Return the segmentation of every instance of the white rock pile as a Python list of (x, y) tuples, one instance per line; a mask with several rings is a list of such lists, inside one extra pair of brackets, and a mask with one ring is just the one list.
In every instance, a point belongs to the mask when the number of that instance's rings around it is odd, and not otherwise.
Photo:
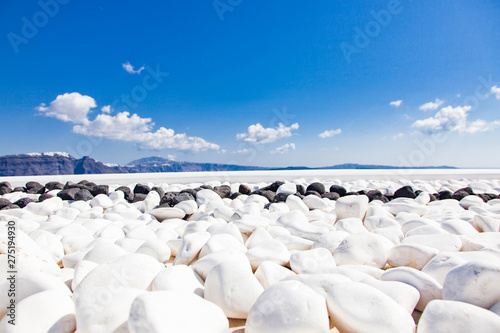
[[(222, 332), (500, 332), (500, 175), (498, 180), (371, 181), (309, 180), (250, 184), (211, 182), (203, 184), (162, 184), (98, 185), (88, 182), (60, 184), (52, 182), (44, 186), (33, 182), (15, 189), (5, 182), (0, 187), (0, 332)], [(16, 326), (9, 324), (8, 238), (6, 230), (9, 223), (16, 226)]]

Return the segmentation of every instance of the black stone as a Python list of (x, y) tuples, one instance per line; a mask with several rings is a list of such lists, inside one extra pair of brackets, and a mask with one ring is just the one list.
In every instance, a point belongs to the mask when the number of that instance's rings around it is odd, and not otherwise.
[(53, 195), (46, 193), (44, 193), (40, 195), (38, 199), (39, 202), (43, 202), (43, 201), (53, 197)]
[(460, 189), (456, 191), (458, 192), (459, 191), (464, 191), (468, 193), (470, 195), (475, 195), (475, 194), (472, 189), (473, 188), (467, 187), (463, 188)]
[(416, 196), (412, 188), (410, 188), (412, 187), (407, 185), (400, 188), (395, 192), (393, 197), (396, 198), (412, 198), (412, 199), (416, 198)]
[(279, 187), (285, 183), (281, 181), (276, 181), (271, 184), (267, 186), (260, 189), (260, 190), (264, 190), (269, 191), (276, 192)]
[(11, 191), (14, 192), (24, 192), (25, 188), (23, 187), (17, 186), (19, 187), (13, 187), (15, 188)]
[(11, 209), (22, 208), (16, 205), (12, 204), (7, 206), (6, 206), (2, 208), (0, 208), (0, 212), (2, 210), (6, 210)]
[(477, 194), (477, 196), (481, 198), (484, 202), (488, 202), (490, 200), (490, 196), (486, 194)]
[(335, 201), (340, 198), (340, 195), (338, 193), (334, 192), (327, 192), (321, 196), (324, 198), (327, 198), (331, 200), (335, 200)]
[(173, 206), (183, 201), (191, 200), (195, 200), (195, 199), (191, 194), (184, 192), (185, 193), (180, 193), (176, 195), (172, 199), (170, 202), (170, 205)]
[(242, 184), (240, 184), (238, 191), (239, 192), (242, 194), (247, 195), (249, 195), (251, 193), (251, 189), (246, 185)]
[(343, 196), (356, 195), (356, 196), (360, 194), (357, 192), (350, 191), (352, 192), (348, 192)]
[(417, 190), (414, 192), (416, 196), (417, 196), (421, 193), (423, 192), (421, 190)]
[[(148, 194), (151, 190), (149, 186), (144, 184), (136, 184), (133, 191), (134, 194)], [(134, 200), (135, 202), (135, 197)]]
[(338, 193), (340, 196), (341, 197), (346, 195), (347, 191), (343, 186), (337, 185), (331, 185), (330, 189), (328, 190), (331, 192)]
[(429, 194), (430, 198), (431, 203), (433, 201), (439, 200), (438, 199), (438, 194), (436, 193), (432, 194)]
[(461, 189), (456, 191), (455, 191), (452, 196), (452, 199), (458, 200), (459, 201), (465, 197), (471, 195), (468, 191)]
[(306, 192), (310, 191), (314, 191), (322, 195), (326, 192), (325, 187), (322, 183), (318, 182), (313, 182), (315, 183), (311, 183), (306, 189)]
[(45, 184), (45, 188), (49, 191), (57, 189), (63, 189), (64, 187), (64, 185), (62, 183), (54, 181), (55, 182), (47, 182), (49, 183)]
[(92, 185), (90, 181), (86, 180), (82, 180), (79, 182), (77, 183), (81, 185), (86, 185), (90, 186)]
[(12, 191), (12, 189), (6, 186), (0, 186), (0, 195), (7, 194), (7, 193), (11, 193)]
[(299, 184), (296, 184), (296, 188), (298, 193), (302, 195), (304, 195), (306, 192), (306, 190), (304, 186)]
[(272, 203), (267, 203), (266, 205), (265, 203), (264, 209), (269, 209), (269, 208), (271, 204)]
[(94, 196), (93, 196), (89, 190), (85, 189), (80, 189), (75, 193), (74, 198), (74, 200), (77, 201), (81, 200), (85, 201), (93, 199)]
[(183, 190), (179, 192), (181, 193), (188, 193), (192, 195), (193, 197), (197, 197), (196, 196), (197, 191), (193, 189), (187, 188), (188, 189), (183, 189)]
[(151, 191), (156, 191), (159, 195), (161, 199), (165, 194), (165, 190), (164, 192), (163, 188), (159, 187), (156, 187), (156, 186), (152, 188)]
[(114, 191), (120, 191), (124, 192), (124, 197), (128, 202), (132, 202), (134, 198), (134, 196), (131, 190), (128, 186), (120, 186)]
[(0, 198), (0, 209), (4, 208), (4, 207), (12, 205), (12, 204), (9, 200), (4, 198)]
[(490, 200), (496, 199), (500, 199), (500, 195), (498, 195), (490, 193), (487, 193), (485, 194), (489, 196), (488, 202)]
[(276, 194), (275, 193), (275, 192), (268, 190), (260, 190), (260, 189), (258, 190), (253, 192), (250, 194), (255, 194), (260, 195), (266, 198), (271, 202), (272, 202)]
[(1, 182), (0, 183), (0, 187), (6, 187), (11, 190), (12, 190), (12, 186), (9, 182), (5, 181)]
[(68, 189), (76, 188), (79, 189), (89, 189), (89, 187), (87, 185), (79, 183), (74, 183), (70, 181), (68, 181), (64, 186), (63, 190)]
[(238, 192), (233, 192), (235, 193), (231, 194), (230, 199), (233, 200), (242, 194)]
[(22, 198), (13, 203), (15, 205), (20, 206), (18, 207), (23, 208), (30, 203), (36, 201), (30, 198), (24, 197), (26, 198)]
[(200, 188), (203, 189), (208, 189), (213, 190), (213, 187), (209, 185), (201, 185)]
[(231, 190), (230, 186), (226, 185), (223, 185), (219, 186), (215, 186), (213, 190), (215, 192), (222, 198), (229, 198), (231, 194)]
[(45, 192), (45, 187), (41, 184), (37, 182), (31, 181), (29, 182), (27, 182), (25, 186), (26, 188), (26, 192), (32, 194), (41, 194)]
[(107, 185), (95, 185), (90, 187), (89, 192), (90, 192), (92, 196), (96, 196), (100, 194), (103, 194), (108, 195), (109, 191), (109, 186)]
[(447, 190), (443, 190), (445, 191), (440, 191), (438, 194), (438, 199), (441, 200), (452, 199), (452, 192), (451, 192)]
[(272, 202), (285, 202), (287, 198), (290, 194), (284, 193), (279, 193), (274, 196), (276, 197), (274, 197)]
[(63, 200), (71, 200), (71, 201), (75, 200), (75, 196), (76, 194), (80, 189), (81, 188), (73, 187), (75, 188), (70, 188), (61, 190), (57, 195), (59, 197)]
[(298, 192), (297, 191), (294, 195), (300, 198), (300, 199), (304, 199), (306, 197), (304, 195)]
[[(171, 203), (174, 198), (177, 194), (178, 193), (171, 192), (167, 192), (161, 199), (160, 204), (161, 206), (165, 205), (172, 206)], [(184, 192), (184, 194), (190, 194), (185, 192)]]
[(379, 190), (370, 190), (365, 194), (368, 198), (370, 202), (374, 200), (382, 200), (380, 199), (384, 196), (383, 195)]
[(320, 193), (316, 191), (310, 190), (306, 191), (304, 194), (304, 196), (313, 195), (317, 196), (321, 198), (322, 197)]
[(368, 192), (364, 190), (360, 190), (356, 192), (360, 195), (366, 195), (367, 193)]
[(141, 193), (135, 193), (133, 198), (132, 202), (137, 202), (142, 201), (146, 198), (147, 194)]

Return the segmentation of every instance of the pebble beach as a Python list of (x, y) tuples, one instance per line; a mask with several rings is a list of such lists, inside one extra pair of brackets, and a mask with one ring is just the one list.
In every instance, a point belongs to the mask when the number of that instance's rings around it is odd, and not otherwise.
[[(7, 332), (322, 332), (500, 332), (500, 176), (484, 179), (479, 175), (453, 179), (423, 177), (419, 179), (387, 178), (276, 178), (259, 181), (215, 180), (187, 182), (89, 180), (83, 174), (78, 181), (60, 176), (51, 181), (0, 181), (0, 303), (0, 332)], [(10, 326), (12, 302), (7, 296), (14, 287), (16, 324)], [(15, 257), (15, 274), (10, 266), (9, 254)]]

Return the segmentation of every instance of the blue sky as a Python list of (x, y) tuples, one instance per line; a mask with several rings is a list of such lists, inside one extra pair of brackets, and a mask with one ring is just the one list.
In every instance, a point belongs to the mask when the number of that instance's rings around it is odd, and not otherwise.
[(500, 137), (500, 4), (496, 1), (312, 1), (259, 1), (237, 0), (195, 1), (107, 1), (44, 0), (0, 3), (0, 59), (4, 65), (0, 79), (0, 109), (3, 137), (0, 155), (64, 150), (77, 158), (87, 154), (103, 162), (124, 164), (137, 158), (155, 155), (190, 161), (269, 166), (307, 165), (318, 166), (351, 163), (415, 166), (430, 165), (451, 165), (461, 167), (500, 167), (498, 148)]

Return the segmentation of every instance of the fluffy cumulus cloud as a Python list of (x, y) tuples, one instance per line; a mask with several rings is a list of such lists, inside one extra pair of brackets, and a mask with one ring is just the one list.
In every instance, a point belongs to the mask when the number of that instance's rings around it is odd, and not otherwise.
[(491, 93), (495, 95), (496, 99), (499, 99), (500, 101), (500, 87), (499, 87), (495, 85), (493, 87), (492, 85), (490, 92), (491, 90)]
[(437, 98), (436, 98), (434, 102), (428, 102), (420, 106), (419, 109), (423, 111), (429, 111), (438, 109), (444, 102), (444, 101)]
[(127, 62), (123, 64), (122, 63), (122, 67), (130, 74), (139, 74), (146, 68), (143, 66), (138, 69), (139, 70), (134, 70), (134, 67), (129, 63), (131, 62)]
[(108, 114), (112, 112), (112, 109), (110, 105), (105, 105), (107, 106), (103, 106), (101, 109), (102, 112), (104, 113), (108, 113)]
[(290, 137), (293, 130), (297, 130), (299, 128), (299, 124), (295, 123), (288, 127), (279, 122), (278, 128), (264, 128), (260, 123), (256, 123), (258, 124), (248, 126), (247, 133), (237, 134), (236, 138), (243, 141), (259, 144), (271, 143), (283, 138)]
[(329, 138), (342, 133), (342, 131), (339, 127), (339, 129), (333, 130), (327, 130), (323, 132), (318, 135), (319, 137), (324, 139), (325, 138)]
[(445, 132), (473, 133), (491, 131), (500, 125), (500, 121), (489, 122), (482, 120), (468, 121), (468, 113), (471, 109), (471, 106), (467, 106), (457, 107), (447, 106), (438, 111), (434, 117), (430, 117), (422, 120), (418, 120), (411, 125), (418, 131), (425, 134), (431, 134)]
[(83, 96), (77, 93), (59, 95), (47, 108), (43, 104), (37, 109), (47, 116), (74, 123), (73, 132), (84, 135), (96, 137), (100, 137), (112, 140), (136, 143), (139, 148), (156, 150), (167, 149), (173, 149), (185, 151), (190, 151), (195, 153), (210, 150), (219, 150), (220, 148), (217, 144), (211, 143), (199, 137), (192, 137), (188, 136), (184, 133), (177, 133), (172, 129), (161, 127), (153, 132), (154, 123), (151, 118), (142, 118), (136, 114), (131, 114), (128, 112), (120, 112), (113, 116), (105, 113), (100, 114), (93, 120), (88, 120), (88, 115), (90, 108), (96, 107), (94, 99), (88, 96)]
[(288, 143), (284, 145), (276, 148), (276, 149), (271, 151), (270, 153), (273, 154), (284, 154), (296, 149), (296, 147), (294, 143)]
[(396, 140), (403, 137), (404, 135), (404, 133), (399, 133), (395, 135), (392, 137), (392, 140)]
[(401, 100), (395, 100), (397, 101), (392, 101), (388, 104), (395, 107), (398, 107), (402, 105), (403, 101)]
[(88, 123), (88, 114), (93, 108), (97, 107), (95, 100), (89, 96), (82, 95), (76, 92), (71, 93), (66, 93), (59, 96), (47, 106), (43, 103), (36, 108), (40, 113), (48, 117), (52, 117), (66, 122), (70, 122), (80, 124), (84, 124)]

